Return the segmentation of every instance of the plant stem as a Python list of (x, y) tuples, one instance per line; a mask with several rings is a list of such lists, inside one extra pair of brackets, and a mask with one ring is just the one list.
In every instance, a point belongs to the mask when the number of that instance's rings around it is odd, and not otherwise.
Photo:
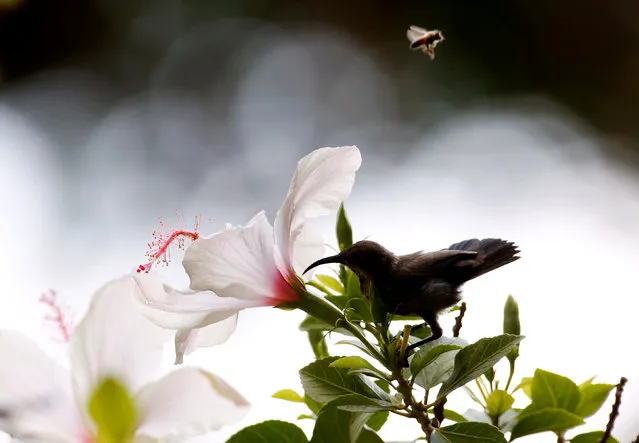
[(430, 442), (431, 436), (434, 429), (428, 416), (427, 409), (423, 404), (415, 400), (412, 394), (412, 388), (409, 382), (404, 378), (402, 368), (396, 366), (393, 372), (393, 378), (398, 381), (398, 385), (397, 390), (402, 396), (408, 412), (408, 416), (417, 420), (426, 436), (426, 440)]
[(515, 360), (509, 360), (509, 364), (510, 368), (509, 375), (505, 389), (505, 391), (508, 391), (510, 384), (514, 374), (515, 366)]
[[(399, 348), (400, 360), (396, 361), (392, 360), (388, 366), (392, 373), (392, 377), (398, 384), (396, 388), (397, 392), (401, 394), (408, 416), (417, 420), (425, 434), (427, 442), (430, 442), (432, 433), (435, 429), (432, 425), (427, 413), (428, 409), (424, 404), (414, 399), (412, 385), (404, 376), (404, 371), (401, 366), (401, 362), (407, 346), (411, 328), (407, 326), (403, 332), (402, 341)], [(426, 391), (425, 403), (428, 395), (428, 391)]]
[(600, 440), (600, 443), (606, 443), (611, 436), (612, 430), (617, 417), (618, 417), (624, 387), (628, 380), (624, 377), (621, 377), (620, 381), (616, 388), (615, 399), (604, 434)]
[(303, 289), (299, 289), (297, 292), (300, 296), (300, 300), (289, 305), (292, 307), (298, 308), (312, 316), (320, 319), (327, 323), (336, 327), (343, 327), (362, 342), (375, 358), (382, 362), (386, 361), (375, 346), (370, 343), (360, 329), (347, 320), (342, 312), (322, 297), (319, 297)]

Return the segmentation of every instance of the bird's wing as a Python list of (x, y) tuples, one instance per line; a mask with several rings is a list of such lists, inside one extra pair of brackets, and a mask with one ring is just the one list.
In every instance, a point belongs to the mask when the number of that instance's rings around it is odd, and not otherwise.
[(416, 273), (423, 275), (433, 274), (437, 274), (440, 268), (450, 266), (459, 266), (472, 265), (477, 254), (477, 251), (470, 251), (445, 249), (440, 251), (426, 252), (422, 251), (410, 254), (400, 256), (398, 261), (400, 269), (397, 270), (403, 274), (408, 275)]

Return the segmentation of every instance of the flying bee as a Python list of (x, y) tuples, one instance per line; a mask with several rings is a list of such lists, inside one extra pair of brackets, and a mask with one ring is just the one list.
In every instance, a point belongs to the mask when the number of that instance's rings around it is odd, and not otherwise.
[(406, 34), (409, 41), (410, 41), (410, 50), (420, 50), (429, 56), (432, 61), (435, 56), (434, 50), (438, 43), (444, 40), (443, 34), (438, 30), (433, 30), (429, 31), (423, 28), (413, 25), (411, 25)]

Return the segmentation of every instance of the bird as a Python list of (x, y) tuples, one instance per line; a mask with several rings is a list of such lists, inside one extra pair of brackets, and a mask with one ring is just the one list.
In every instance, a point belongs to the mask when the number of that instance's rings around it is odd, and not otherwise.
[(396, 255), (378, 243), (368, 240), (359, 241), (344, 249), (338, 254), (315, 261), (303, 273), (323, 264), (338, 263), (351, 269), (359, 278), (362, 291), (367, 298), (371, 297), (372, 286), (387, 311), (392, 314), (421, 317), (431, 329), (430, 336), (407, 347), (405, 353), (441, 337), (443, 332), (438, 320), (438, 314), (445, 309), (452, 307), (461, 300), (461, 287), (464, 283), (519, 259), (519, 248), (512, 242), (496, 238), (474, 239), (460, 241), (440, 251), (428, 252), (420, 251), (405, 255)]

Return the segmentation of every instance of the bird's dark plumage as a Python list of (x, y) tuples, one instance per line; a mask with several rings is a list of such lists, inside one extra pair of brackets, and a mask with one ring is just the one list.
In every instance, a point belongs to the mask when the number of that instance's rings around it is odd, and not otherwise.
[(466, 282), (518, 259), (519, 249), (511, 242), (495, 238), (466, 240), (452, 245), (447, 249), (431, 252), (418, 252), (411, 254), (397, 256), (376, 242), (366, 240), (357, 242), (334, 256), (319, 260), (310, 266), (307, 270), (324, 263), (341, 263), (351, 269), (359, 276), (363, 292), (369, 297), (371, 284), (375, 285), (376, 292), (389, 312), (402, 315), (420, 315), (430, 326), (433, 334), (424, 341), (411, 345), (409, 349), (441, 337), (442, 331), (437, 321), (437, 313), (454, 305), (461, 300), (460, 286)]

